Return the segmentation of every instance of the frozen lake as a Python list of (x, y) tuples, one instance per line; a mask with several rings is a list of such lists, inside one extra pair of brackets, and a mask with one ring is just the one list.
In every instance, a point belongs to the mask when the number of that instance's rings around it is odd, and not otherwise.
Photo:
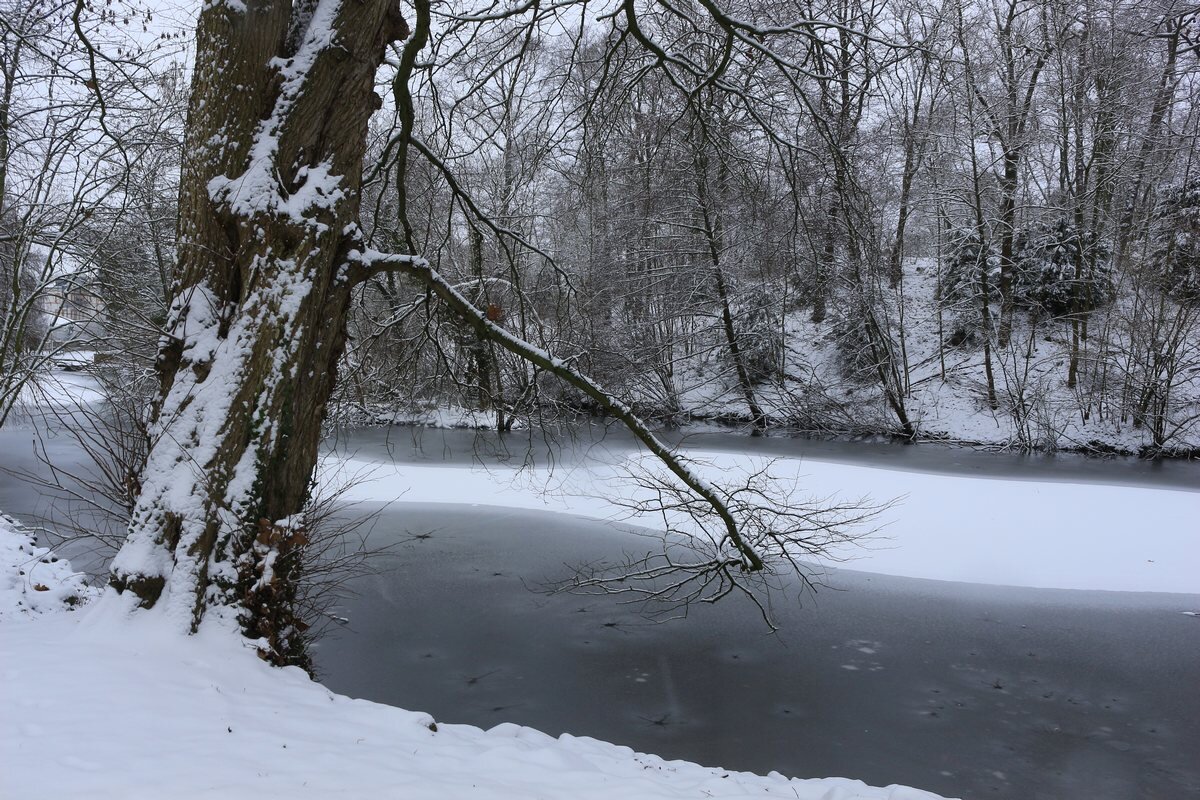
[[(363, 580), (345, 610), (352, 621), (318, 649), (317, 662), (326, 683), (339, 692), (424, 709), (443, 719), (488, 727), (502, 721), (616, 741), (638, 749), (735, 769), (813, 776), (852, 774), (874, 784), (897, 782), (969, 798), (1175, 798), (1200, 792), (1200, 698), (1191, 688), (1200, 676), (1200, 619), (1180, 613), (1200, 608), (1200, 597), (1190, 594), (1033, 589), (905, 578), (839, 569), (826, 576), (831, 586), (800, 604), (775, 607), (783, 630), (773, 637), (745, 604), (695, 608), (687, 619), (655, 625), (614, 599), (537, 593), (530, 588), (569, 575), (568, 565), (645, 551), (646, 544), (617, 525), (554, 513), (490, 506), (487, 494), (476, 508), (407, 502), (380, 510), (373, 544), (395, 546), (388, 571)], [(1080, 484), (1200, 489), (1200, 464), (1014, 455), (876, 442), (831, 442), (707, 433), (678, 437), (694, 448), (975, 478), (1037, 481), (1048, 497), (1067, 496)], [(337, 451), (360, 461), (413, 465), (522, 465), (568, 473), (586, 463), (619, 463), (632, 448), (625, 433), (595, 428), (565, 438), (417, 429), (357, 429), (338, 440)], [(1191, 526), (1178, 509), (1200, 511), (1200, 493), (1172, 494), (1178, 511), (1157, 521)], [(465, 493), (472, 485), (463, 472), (445, 478)], [(1183, 552), (1200, 568), (1200, 542)]]
[[(724, 767), (802, 776), (848, 775), (875, 784), (899, 782), (965, 798), (1178, 798), (1200, 794), (1200, 619), (1182, 612), (1200, 610), (1200, 594), (1018, 588), (834, 570), (819, 595), (775, 607), (783, 630), (773, 637), (745, 603), (693, 609), (688, 619), (653, 625), (610, 597), (549, 596), (531, 589), (569, 574), (569, 566), (646, 546), (624, 526), (551, 511), (496, 507), (487, 500), (510, 499), (516, 490), (502, 483), (478, 505), (422, 502), (418, 493), (387, 506), (366, 499), (361, 511), (378, 511), (370, 544), (393, 547), (340, 610), (352, 620), (320, 644), (314, 656), (323, 681), (335, 691), (430, 712), (440, 720), (489, 726), (503, 721), (610, 740), (639, 749)], [(1129, 492), (1132, 501), (1172, 501), (1175, 511), (1154, 521), (1191, 530), (1200, 499), (1198, 464), (1027, 457), (895, 444), (740, 438), (724, 433), (688, 439), (708, 451), (755, 453), (871, 467), (883, 473), (1019, 479), (1048, 498), (1102, 486), (1184, 490)], [(622, 462), (631, 448), (623, 434), (579, 435), (547, 448), (544, 441), (459, 431), (360, 429), (331, 444), (338, 454), (365, 463), (439, 468), (429, 494), (475, 491), (488, 479), (463, 468), (481, 462), (498, 470), (525, 463), (566, 472)], [(11, 476), (0, 476), (0, 509), (24, 518), (47, 510), (46, 500)], [(0, 430), (0, 466), (35, 469), (28, 429)], [(50, 455), (64, 465), (80, 458), (69, 437), (47, 439)], [(1200, 548), (1185, 541), (1183, 555), (1200, 565)], [(940, 491), (970, 484), (947, 478)], [(1131, 541), (1148, 532), (1128, 530)]]
[(374, 528), (374, 545), (400, 542), (383, 573), (361, 580), (343, 610), (352, 621), (319, 645), (314, 656), (323, 681), (334, 691), (426, 711), (441, 720), (489, 727), (503, 721), (613, 741), (660, 755), (734, 769), (802, 776), (851, 775), (873, 784), (901, 783), (964, 798), (1128, 800), (1195, 796), (1200, 787), (1200, 619), (1179, 613), (1200, 606), (1197, 595), (1018, 589), (890, 577), (840, 570), (828, 588), (799, 606), (776, 607), (782, 631), (774, 637), (744, 603), (695, 608), (687, 619), (653, 625), (611, 597), (545, 596), (528, 587), (567, 574), (563, 563), (613, 556), (641, 543), (604, 523), (524, 510), (408, 504), (383, 511)]

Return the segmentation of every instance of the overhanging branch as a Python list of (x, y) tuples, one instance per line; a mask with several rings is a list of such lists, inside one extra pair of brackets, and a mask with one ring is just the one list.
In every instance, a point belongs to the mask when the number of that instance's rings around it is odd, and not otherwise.
[(716, 488), (690, 469), (678, 455), (659, 439), (630, 407), (566, 361), (528, 342), (493, 322), (453, 285), (444, 279), (425, 259), (410, 255), (392, 255), (369, 250), (351, 252), (350, 257), (368, 271), (393, 270), (417, 278), (483, 338), (543, 369), (582, 392), (623, 423), (679, 480), (711, 506), (725, 527), (724, 538), (737, 553), (737, 563), (745, 571), (761, 571), (765, 566), (762, 557), (743, 535), (731, 510)]

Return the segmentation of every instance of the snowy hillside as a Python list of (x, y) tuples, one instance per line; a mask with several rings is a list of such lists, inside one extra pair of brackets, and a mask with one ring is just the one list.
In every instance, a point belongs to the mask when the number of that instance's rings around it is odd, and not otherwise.
[[(905, 264), (903, 291), (889, 300), (891, 334), (895, 341), (906, 410), (920, 438), (982, 444), (1017, 449), (1138, 452), (1152, 443), (1152, 431), (1129, 413), (1126, 380), (1133, 377), (1125, 309), (1118, 307), (1094, 315), (1092, 341), (1083, 343), (1081, 378), (1076, 388), (1067, 385), (1071, 330), (1068, 323), (1018, 314), (1009, 346), (992, 353), (998, 404), (993, 410), (988, 403), (983, 352), (971, 327), (951, 312), (939, 313), (937, 269), (932, 259), (912, 259)], [(820, 432), (880, 432), (897, 430), (898, 423), (870, 369), (848, 375), (843, 331), (833, 316), (817, 324), (804, 307), (781, 316), (779, 364), (755, 385), (759, 402), (773, 424)], [(679, 359), (669, 389), (683, 416), (735, 420), (748, 418), (743, 395), (719, 348), (699, 348)], [(1189, 339), (1179, 355), (1181, 363), (1173, 377), (1170, 448), (1182, 451), (1200, 448), (1200, 342)], [(644, 404), (660, 413), (666, 408), (662, 391), (645, 391), (656, 382), (654, 375), (644, 375), (635, 391)]]

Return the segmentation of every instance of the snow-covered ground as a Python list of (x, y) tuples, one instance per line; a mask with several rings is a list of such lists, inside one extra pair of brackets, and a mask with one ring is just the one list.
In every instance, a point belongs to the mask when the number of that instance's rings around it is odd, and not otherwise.
[(96, 591), (87, 585), (86, 576), (73, 570), (67, 560), (58, 558), (49, 549), (36, 546), (31, 535), (20, 530), (19, 523), (6, 515), (0, 514), (0, 623), (16, 619), (27, 619), (83, 605), (96, 596)]
[[(764, 459), (726, 452), (687, 451), (709, 480), (735, 486), (739, 476), (766, 466), (781, 486), (794, 486), (793, 502), (831, 498), (898, 502), (877, 520), (883, 526), (859, 546), (839, 547), (826, 567), (838, 562), (847, 568), (909, 577), (1045, 588), (1200, 593), (1200, 492), (1128, 486), (960, 477), (795, 458)], [(588, 462), (585, 466), (517, 471), (513, 469), (325, 460), (321, 476), (327, 487), (347, 486), (344, 500), (464, 503), (544, 510), (660, 527), (658, 518), (638, 519), (608, 498), (645, 499), (645, 492), (627, 477), (631, 468), (646, 469), (647, 461), (634, 457), (618, 463)]]
[(438, 724), (427, 715), (333, 694), (297, 669), (271, 669), (230, 632), (211, 627), (190, 638), (164, 626), (154, 611), (132, 615), (121, 599), (108, 595), (73, 613), (67, 610), (88, 594), (66, 563), (39, 548), (6, 517), (0, 519), (0, 795), (9, 798), (380, 798), (445, 800), (453, 798), (597, 798), (786, 798), (804, 800), (935, 800), (935, 795), (905, 787), (874, 788), (841, 778), (795, 780), (774, 773), (764, 777), (662, 759), (587, 738), (564, 735), (556, 739), (525, 727), (505, 723), (486, 731), (471, 726)]

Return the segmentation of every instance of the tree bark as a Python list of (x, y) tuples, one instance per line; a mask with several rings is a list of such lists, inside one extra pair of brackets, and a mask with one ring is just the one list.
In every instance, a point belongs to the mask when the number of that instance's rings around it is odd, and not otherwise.
[(131, 519), (127, 541), (112, 565), (111, 585), (146, 607), (161, 606), (178, 626), (195, 631), (211, 608), (227, 609), (270, 661), (303, 662), (303, 634), (293, 608), (295, 581), (289, 580), (307, 536), (301, 519), (317, 457), (321, 428), (344, 341), (352, 287), (367, 276), (347, 257), (358, 245), (359, 194), (368, 117), (380, 104), (371, 87), (387, 44), (408, 34), (393, 0), (317, 0), (293, 4), (284, 0), (206, 3), (198, 21), (196, 68), (189, 111), (178, 220), (179, 260), (171, 310), (156, 366), (161, 384), (142, 490)]

